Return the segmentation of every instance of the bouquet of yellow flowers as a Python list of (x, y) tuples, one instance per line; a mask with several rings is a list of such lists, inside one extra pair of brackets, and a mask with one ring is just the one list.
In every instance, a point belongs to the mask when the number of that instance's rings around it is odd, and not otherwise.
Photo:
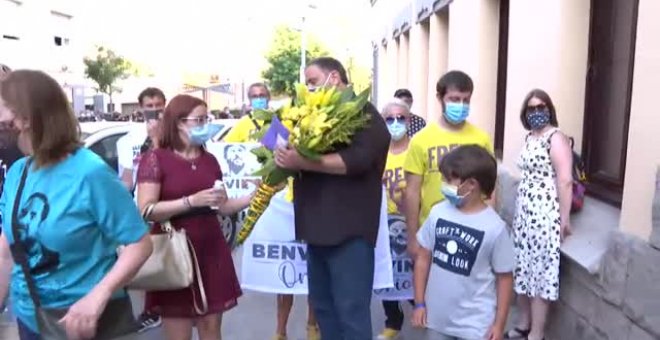
[(272, 198), (286, 183), (288, 178), (296, 174), (293, 171), (277, 167), (274, 158), (274, 149), (278, 146), (287, 146), (296, 149), (303, 157), (316, 161), (324, 154), (333, 151), (336, 146), (350, 144), (353, 135), (368, 124), (370, 117), (362, 112), (368, 100), (370, 89), (367, 89), (356, 96), (350, 88), (341, 91), (333, 87), (320, 89), (314, 92), (308, 91), (307, 87), (301, 84), (296, 84), (296, 97), (293, 103), (274, 111), (268, 110), (259, 110), (253, 113), (255, 118), (264, 121), (263, 126), (255, 133), (255, 137), (264, 145), (252, 151), (257, 157), (263, 167), (254, 174), (263, 178), (251, 203), (242, 227), (238, 235), (237, 243), (242, 244), (250, 234), (259, 218), (264, 213)]

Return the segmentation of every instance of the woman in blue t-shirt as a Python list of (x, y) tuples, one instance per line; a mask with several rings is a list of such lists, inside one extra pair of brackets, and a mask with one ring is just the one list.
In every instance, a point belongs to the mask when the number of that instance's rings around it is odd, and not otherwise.
[[(16, 162), (7, 173), (0, 208), (3, 218), (3, 232), (0, 238), (0, 300), (6, 296), (9, 286), (14, 311), (18, 319), (19, 335), (22, 340), (45, 338), (44, 323), (37, 323), (35, 302), (44, 310), (64, 315), (53, 323), (65, 330), (69, 339), (87, 339), (108, 336), (108, 332), (120, 327), (116, 322), (120, 319), (130, 324), (123, 316), (132, 317), (130, 302), (122, 288), (137, 271), (151, 253), (152, 247), (146, 227), (129, 194), (112, 170), (95, 154), (80, 146), (78, 124), (65, 95), (56, 81), (40, 71), (17, 70), (0, 82), (0, 123), (9, 123), (17, 131), (19, 149), (28, 156)], [(127, 245), (118, 257), (116, 250), (119, 245)], [(126, 313), (117, 315), (115, 306)], [(107, 311), (113, 310), (114, 318), (109, 317)]]

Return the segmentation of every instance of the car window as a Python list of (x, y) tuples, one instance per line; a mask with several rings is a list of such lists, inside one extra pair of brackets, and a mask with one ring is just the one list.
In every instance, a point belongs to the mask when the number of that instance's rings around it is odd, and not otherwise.
[(123, 136), (127, 134), (125, 132), (110, 135), (100, 140), (89, 146), (89, 149), (98, 155), (116, 172), (118, 168), (118, 162), (117, 141)]

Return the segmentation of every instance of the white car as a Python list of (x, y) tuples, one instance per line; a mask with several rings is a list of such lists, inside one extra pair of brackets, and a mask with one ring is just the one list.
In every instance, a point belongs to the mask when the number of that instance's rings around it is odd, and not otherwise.
[[(138, 128), (144, 128), (144, 123), (130, 122), (85, 122), (80, 123), (81, 131), (81, 139), (83, 140), (84, 146), (93, 151), (106, 161), (106, 163), (114, 169), (118, 169), (118, 162), (117, 141), (123, 136), (133, 129)], [(213, 123), (223, 126), (213, 139), (213, 141), (220, 141), (236, 124), (238, 120), (234, 119), (213, 120)]]
[[(81, 138), (85, 146), (97, 154), (116, 172), (118, 168), (118, 160), (117, 141), (133, 129), (140, 128), (145, 128), (144, 123), (122, 122), (86, 122), (80, 123), (81, 129)], [(233, 245), (236, 236), (238, 221), (238, 215), (228, 217), (220, 217), (221, 228), (229, 245)], [(216, 120), (212, 122), (221, 125), (222, 128), (213, 139), (213, 143), (221, 141), (236, 123), (239, 120), (233, 119), (227, 120)]]

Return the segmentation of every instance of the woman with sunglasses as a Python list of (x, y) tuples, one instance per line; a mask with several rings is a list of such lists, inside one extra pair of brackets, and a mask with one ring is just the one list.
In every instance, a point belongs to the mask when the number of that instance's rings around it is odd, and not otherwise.
[[(200, 340), (220, 339), (222, 314), (236, 305), (241, 292), (229, 248), (223, 235), (217, 215), (229, 215), (248, 207), (251, 197), (228, 199), (225, 190), (214, 188), (214, 181), (222, 179), (222, 172), (216, 158), (202, 147), (219, 130), (219, 126), (211, 123), (206, 103), (198, 98), (186, 95), (180, 95), (173, 98), (165, 109), (162, 121), (162, 134), (158, 147), (143, 156), (138, 167), (138, 204), (141, 210), (151, 204), (155, 204), (148, 218), (154, 222), (170, 221), (174, 227), (184, 229), (196, 253), (209, 308), (201, 314), (196, 312), (195, 303), (200, 304), (202, 298), (197, 283), (190, 288), (170, 291), (153, 291), (147, 293), (145, 310), (162, 316), (167, 340), (191, 340), (193, 326), (197, 328)], [(158, 232), (161, 226), (155, 222), (151, 232)]]
[(544, 329), (550, 302), (558, 300), (559, 294), (560, 243), (571, 231), (569, 218), (572, 196), (572, 151), (567, 137), (559, 131), (555, 108), (549, 95), (542, 90), (535, 89), (526, 96), (521, 110), (520, 117), (523, 127), (530, 132), (526, 135), (526, 142), (518, 162), (522, 175), (522, 180), (519, 185), (513, 227), (517, 261), (517, 266), (514, 273), (514, 290), (518, 294), (519, 318), (515, 328), (506, 333), (505, 338), (523, 338), (533, 340), (540, 340), (544, 338)]
[[(404, 172), (403, 168), (410, 140), (408, 134), (411, 118), (410, 108), (402, 99), (395, 98), (386, 104), (382, 111), (382, 115), (385, 121), (391, 136), (390, 146), (383, 179), (388, 195), (388, 215), (396, 218), (388, 218), (388, 221), (398, 221), (397, 226), (405, 225), (403, 221), (403, 201), (402, 197), (405, 187)], [(383, 300), (383, 307), (386, 315), (385, 328), (378, 337), (378, 339), (388, 340), (397, 338), (401, 330), (404, 319), (403, 312), (398, 301)], [(393, 260), (403, 256), (407, 256), (407, 242), (401, 244), (401, 240), (407, 240), (407, 233), (405, 229), (397, 228), (390, 228), (390, 238)]]

